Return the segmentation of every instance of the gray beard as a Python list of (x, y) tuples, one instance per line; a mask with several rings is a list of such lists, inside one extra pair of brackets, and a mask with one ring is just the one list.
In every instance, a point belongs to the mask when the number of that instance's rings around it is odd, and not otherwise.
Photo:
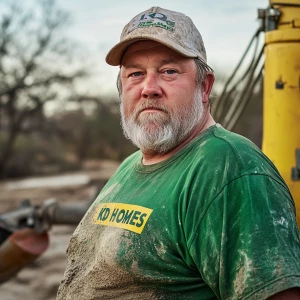
[[(163, 154), (167, 153), (178, 145), (183, 141), (188, 138), (192, 131), (199, 123), (203, 116), (203, 110), (202, 95), (200, 90), (197, 90), (195, 94), (192, 106), (184, 105), (180, 106), (177, 110), (171, 111), (157, 100), (155, 99), (148, 99), (140, 105), (136, 107), (133, 113), (129, 117), (125, 117), (124, 112), (124, 107), (122, 99), (121, 100), (120, 108), (122, 129), (125, 136), (127, 138), (144, 153)], [(152, 107), (162, 110), (162, 112), (140, 114), (141, 111), (146, 108), (154, 108)]]

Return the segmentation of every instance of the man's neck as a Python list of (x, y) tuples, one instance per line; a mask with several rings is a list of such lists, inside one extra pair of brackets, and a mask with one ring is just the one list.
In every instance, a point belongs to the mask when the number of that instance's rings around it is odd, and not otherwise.
[(170, 157), (190, 142), (201, 133), (210, 127), (216, 124), (210, 113), (207, 113), (203, 120), (199, 123), (188, 137), (188, 138), (183, 141), (169, 152), (164, 154), (158, 153), (151, 153), (143, 152), (143, 157), (142, 161), (143, 165), (150, 165), (158, 163), (163, 161)]

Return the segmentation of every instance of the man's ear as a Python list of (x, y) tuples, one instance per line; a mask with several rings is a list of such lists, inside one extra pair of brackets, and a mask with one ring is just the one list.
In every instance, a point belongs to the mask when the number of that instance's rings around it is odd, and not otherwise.
[(209, 96), (211, 92), (212, 88), (215, 78), (213, 73), (212, 72), (208, 72), (207, 71), (206, 76), (202, 84), (202, 102), (204, 103), (208, 103), (209, 101)]

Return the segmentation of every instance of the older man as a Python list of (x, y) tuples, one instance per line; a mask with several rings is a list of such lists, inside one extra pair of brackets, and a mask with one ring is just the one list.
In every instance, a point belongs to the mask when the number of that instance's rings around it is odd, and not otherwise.
[(107, 62), (115, 66), (120, 65), (118, 85), (120, 91), (122, 124), (125, 134), (140, 150), (124, 161), (90, 208), (73, 235), (68, 248), (68, 261), (65, 277), (61, 284), (57, 299), (257, 299), (299, 299), (300, 275), (300, 248), (293, 201), (288, 189), (272, 163), (249, 141), (224, 129), (214, 121), (209, 108), (209, 96), (214, 80), (213, 72), (206, 62), (206, 54), (201, 36), (191, 20), (183, 14), (157, 7), (153, 7), (133, 18), (125, 27), (120, 42), (107, 54)]

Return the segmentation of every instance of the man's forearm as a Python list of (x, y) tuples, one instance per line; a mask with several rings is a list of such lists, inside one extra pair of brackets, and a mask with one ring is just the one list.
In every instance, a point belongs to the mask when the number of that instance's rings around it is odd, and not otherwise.
[(278, 293), (274, 295), (267, 299), (272, 300), (299, 300), (300, 298), (300, 288), (291, 288), (284, 291)]

